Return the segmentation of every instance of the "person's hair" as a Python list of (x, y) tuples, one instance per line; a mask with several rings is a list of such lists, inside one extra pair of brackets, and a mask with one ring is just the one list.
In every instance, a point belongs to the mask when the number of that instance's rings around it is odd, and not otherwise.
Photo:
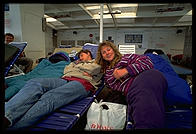
[(86, 53), (86, 54), (90, 53), (91, 58), (93, 58), (92, 55), (91, 51), (87, 49), (83, 49), (79, 51), (76, 55), (79, 59), (80, 54), (82, 53)]
[[(106, 68), (113, 68), (115, 64), (119, 62), (121, 60), (122, 54), (121, 54), (116, 46), (116, 44), (115, 46), (112, 42), (108, 41), (102, 41), (104, 42), (100, 43), (98, 48), (97, 55), (95, 61), (97, 64), (101, 65), (102, 71), (103, 72), (105, 72)], [(108, 46), (112, 48), (115, 54), (114, 59), (110, 62), (103, 59), (101, 52), (101, 50), (103, 46)]]
[(14, 35), (10, 33), (6, 33), (5, 36), (11, 36), (14, 40)]

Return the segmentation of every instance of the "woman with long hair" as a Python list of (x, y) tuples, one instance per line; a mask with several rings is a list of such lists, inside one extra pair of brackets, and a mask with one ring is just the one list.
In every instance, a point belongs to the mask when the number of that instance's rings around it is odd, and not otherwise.
[(101, 65), (101, 70), (104, 74), (104, 80), (107, 86), (108, 86), (113, 90), (120, 91), (126, 98), (128, 106), (128, 113), (132, 120), (134, 130), (135, 129), (143, 129), (160, 128), (164, 128), (164, 115), (165, 111), (164, 104), (164, 97), (166, 93), (167, 87), (167, 82), (162, 73), (157, 70), (153, 69), (153, 64), (151, 60), (148, 56), (142, 55), (132, 54), (128, 54), (122, 55), (117, 48), (113, 43), (108, 41), (103, 41), (105, 42), (99, 44), (96, 60), (97, 64)]

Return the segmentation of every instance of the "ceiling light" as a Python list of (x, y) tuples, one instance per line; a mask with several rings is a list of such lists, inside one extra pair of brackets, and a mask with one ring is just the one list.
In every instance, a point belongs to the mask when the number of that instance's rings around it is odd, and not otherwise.
[(118, 18), (136, 18), (136, 13), (134, 12), (130, 12), (132, 13), (127, 13), (115, 14), (115, 17)]
[(121, 7), (138, 7), (138, 4), (112, 4), (112, 8)]
[[(88, 10), (100, 9), (100, 5), (96, 6), (90, 6), (84, 7)], [(104, 4), (104, 8), (107, 8), (106, 4), (105, 6)]]
[(185, 15), (192, 15), (192, 10), (191, 10)]
[(58, 21), (54, 18), (51, 17), (47, 18), (46, 17), (46, 22), (53, 22)]
[(190, 11), (179, 19), (179, 22), (186, 22), (184, 21), (189, 22), (187, 21), (191, 22), (192, 20), (192, 10), (190, 10)]
[(51, 16), (49, 16), (44, 14), (44, 18), (47, 18)]
[(58, 21), (56, 19), (44, 14), (44, 18), (46, 18), (46, 22), (53, 22)]
[[(138, 4), (112, 4), (112, 8), (123, 7), (138, 7)], [(100, 9), (100, 5), (96, 6), (90, 6), (84, 7), (88, 10)], [(104, 8), (107, 8), (106, 4), (105, 6), (104, 4)]]
[[(124, 13), (118, 14), (114, 14), (115, 16), (115, 18), (135, 18), (136, 17), (136, 13), (135, 12), (132, 12), (128, 13)], [(100, 19), (100, 15), (99, 14), (95, 14), (94, 16), (93, 14), (93, 19)], [(113, 17), (109, 14), (106, 14), (106, 16), (104, 13), (103, 18), (111, 18)]]
[[(92, 18), (95, 19), (100, 19), (100, 15), (99, 14), (95, 14), (95, 16), (94, 14)], [(107, 15), (103, 15), (103, 18), (111, 18), (113, 17), (109, 14), (105, 14)]]
[[(103, 11), (104, 16), (106, 14), (121, 14), (121, 11), (120, 10), (116, 10), (111, 12), (107, 11)], [(100, 15), (100, 12), (97, 13)]]

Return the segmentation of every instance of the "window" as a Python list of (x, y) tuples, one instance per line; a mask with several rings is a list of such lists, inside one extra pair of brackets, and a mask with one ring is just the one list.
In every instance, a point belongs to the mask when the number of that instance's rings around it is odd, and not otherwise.
[(74, 47), (75, 45), (75, 41), (73, 40), (62, 40), (61, 42), (61, 46), (65, 46)]
[(142, 43), (143, 34), (142, 36), (142, 34), (125, 34), (125, 43)]

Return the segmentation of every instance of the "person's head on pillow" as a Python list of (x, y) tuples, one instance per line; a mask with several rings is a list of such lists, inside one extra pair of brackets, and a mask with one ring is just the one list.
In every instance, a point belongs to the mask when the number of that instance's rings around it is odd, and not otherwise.
[(86, 49), (84, 49), (80, 50), (77, 54), (77, 58), (78, 56), (81, 61), (85, 61), (92, 60), (92, 54), (90, 50)]

